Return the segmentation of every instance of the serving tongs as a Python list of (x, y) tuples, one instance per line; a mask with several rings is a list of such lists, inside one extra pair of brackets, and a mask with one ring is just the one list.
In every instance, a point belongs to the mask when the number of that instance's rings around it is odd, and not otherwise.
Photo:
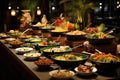
[(59, 73), (61, 69), (60, 65), (57, 72), (58, 73)]
[(59, 37), (55, 40), (58, 41), (59, 41), (61, 37), (61, 35), (59, 35)]
[[(87, 54), (91, 56), (95, 55), (96, 54), (85, 51), (82, 51), (82, 53)], [(103, 53), (103, 52), (97, 49), (95, 49), (95, 51), (101, 54)]]
[(74, 46), (72, 49), (72, 50), (78, 48), (80, 48), (84, 46), (83, 44), (79, 44), (81, 45)]
[(82, 51), (81, 53), (89, 55), (90, 57), (94, 55), (94, 53), (91, 53), (86, 51)]
[(101, 54), (103, 53), (103, 52), (97, 49), (95, 49), (95, 51)]
[(105, 34), (110, 34), (114, 32), (115, 28), (114, 28), (110, 30)]
[(27, 31), (32, 30), (28, 28), (27, 30), (26, 28), (26, 30), (22, 32), (22, 35), (26, 33)]
[(55, 21), (50, 24), (51, 26), (55, 24), (57, 22)]
[(84, 65), (92, 67), (95, 67), (95, 63), (94, 65), (91, 61), (91, 57), (95, 55), (96, 54), (92, 53), (86, 51), (82, 51), (83, 54), (85, 54), (89, 55), (89, 59), (84, 63)]

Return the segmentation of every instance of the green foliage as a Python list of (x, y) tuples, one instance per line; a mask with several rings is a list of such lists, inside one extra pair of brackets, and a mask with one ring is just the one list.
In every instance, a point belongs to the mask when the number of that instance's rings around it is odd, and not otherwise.
[(32, 11), (30, 12), (34, 12), (35, 11), (38, 4), (39, 0), (24, 0), (21, 2), (21, 6), (25, 9), (28, 9)]
[(120, 42), (120, 32), (118, 33), (114, 33), (115, 39), (117, 42)]
[(80, 14), (79, 9), (80, 11), (80, 6), (81, 2), (78, 0), (61, 0), (60, 3), (61, 4), (65, 3), (66, 7), (66, 10), (67, 16), (73, 16), (77, 18), (77, 14), (78, 16)]
[(76, 23), (74, 25), (76, 30), (80, 30), (80, 26)]
[(95, 7), (94, 2), (92, 2), (89, 0), (61, 0), (60, 3), (61, 4), (65, 4), (65, 8), (66, 6), (65, 11), (65, 12), (68, 17), (74, 17), (76, 19), (79, 17), (77, 16), (81, 16), (84, 27), (85, 27), (89, 24), (87, 22), (88, 18), (88, 14), (90, 10), (90, 9), (94, 9)]

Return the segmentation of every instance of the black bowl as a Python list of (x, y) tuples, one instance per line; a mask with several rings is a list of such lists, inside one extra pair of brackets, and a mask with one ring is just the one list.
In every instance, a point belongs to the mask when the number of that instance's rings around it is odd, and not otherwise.
[(63, 34), (67, 37), (67, 40), (81, 40), (86, 39), (85, 35), (86, 37), (86, 33), (82, 31), (74, 30), (76, 31), (71, 31)]
[(88, 40), (90, 44), (109, 44), (113, 42), (115, 38), (113, 35), (112, 37), (108, 38), (101, 39), (97, 39), (89, 38), (87, 36), (87, 40)]
[(96, 68), (98, 69), (98, 73), (104, 75), (109, 76), (113, 75), (111, 76), (117, 75), (117, 69), (120, 68), (120, 62), (113, 62), (107, 63), (97, 62), (93, 60), (90, 61), (94, 64), (95, 64)]
[(50, 31), (52, 37), (53, 36), (57, 36), (62, 35), (63, 37), (64, 33), (69, 32), (67, 31), (63, 31), (59, 32), (58, 30), (58, 32), (53, 30)]
[(39, 28), (43, 26), (32, 26), (31, 26), (33, 30), (38, 30), (41, 29)]
[(42, 71), (48, 71), (52, 69), (51, 66), (53, 63), (54, 65), (54, 61), (50, 59), (45, 57), (41, 57), (40, 59), (34, 62), (34, 64), (36, 64), (39, 70)]
[(86, 35), (70, 35), (65, 33), (65, 35), (67, 38), (67, 40), (82, 40), (86, 39), (85, 36)]
[(54, 30), (56, 28), (54, 27), (50, 26), (52, 27), (42, 27), (39, 29), (44, 31), (45, 30)]
[[(74, 68), (79, 65), (82, 64), (84, 64), (87, 60), (89, 56), (85, 54), (77, 53), (66, 53), (62, 54), (55, 54), (50, 57), (55, 61), (55, 63), (64, 68)], [(77, 59), (72, 59), (72, 58), (68, 60), (61, 60), (59, 58), (59, 60), (55, 58), (59, 56), (71, 55), (71, 54), (76, 56), (80, 58), (81, 58), (83, 59), (79, 59), (75, 60)]]

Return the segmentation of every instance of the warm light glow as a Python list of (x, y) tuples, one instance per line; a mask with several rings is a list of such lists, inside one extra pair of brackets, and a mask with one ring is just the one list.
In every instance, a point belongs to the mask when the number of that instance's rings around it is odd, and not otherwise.
[(8, 9), (11, 9), (11, 6), (9, 6)]
[(39, 5), (37, 8), (38, 9), (40, 9)]
[(11, 10), (11, 16), (15, 16), (16, 15), (16, 11), (15, 10)]
[(37, 15), (41, 15), (41, 11), (39, 5), (37, 8)]
[(102, 9), (102, 6), (98, 7), (101, 9)]
[(55, 10), (55, 7), (53, 5), (52, 10)]
[(39, 8), (37, 11), (37, 15), (41, 15), (41, 10)]
[(99, 3), (99, 5), (102, 5), (102, 3)]
[(117, 2), (118, 5), (120, 2), (118, 1)]
[(19, 9), (21, 8), (17, 6), (17, 9)]
[(117, 8), (120, 8), (120, 5), (118, 5)]
[(119, 6), (116, 7), (119, 8)]

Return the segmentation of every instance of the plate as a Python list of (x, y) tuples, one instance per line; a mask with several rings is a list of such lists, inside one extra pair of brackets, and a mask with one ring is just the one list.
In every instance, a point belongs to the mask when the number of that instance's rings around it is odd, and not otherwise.
[(29, 52), (33, 50), (33, 48), (27, 47), (21, 47), (14, 49), (19, 53), (25, 53)]

